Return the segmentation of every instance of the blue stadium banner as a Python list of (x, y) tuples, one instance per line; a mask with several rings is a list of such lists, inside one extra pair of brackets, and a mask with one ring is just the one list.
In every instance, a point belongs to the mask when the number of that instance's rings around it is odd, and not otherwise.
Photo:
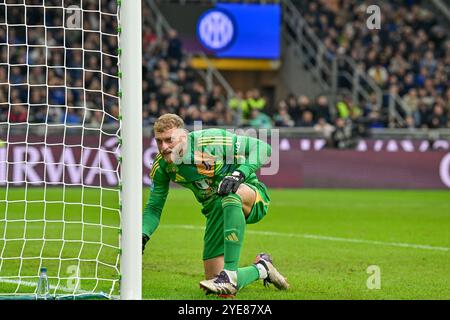
[[(183, 44), (183, 49), (188, 52), (193, 53), (201, 51), (213, 58), (224, 59), (255, 59), (276, 60), (280, 59), (281, 35), (281, 4), (245, 4), (219, 3), (207, 5), (196, 5), (184, 6), (173, 3), (162, 3), (160, 9), (171, 25), (179, 32), (179, 36)], [(184, 15), (174, 14), (181, 11)]]
[(198, 19), (197, 28), (197, 35), (198, 39), (208, 52), (215, 57), (223, 58), (280, 59), (280, 24), (281, 10), (278, 4), (269, 5), (243, 4), (229, 4), (219, 3), (213, 8), (208, 10)]

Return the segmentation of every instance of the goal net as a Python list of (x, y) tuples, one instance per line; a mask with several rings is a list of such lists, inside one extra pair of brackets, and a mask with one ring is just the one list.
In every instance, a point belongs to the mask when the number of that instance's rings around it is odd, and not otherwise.
[[(122, 176), (121, 171), (123, 134), (121, 76), (121, 1), (103, 0), (0, 0), (0, 295), (4, 297), (35, 297), (40, 269), (46, 267), (50, 285), (50, 296), (54, 298), (73, 297), (116, 297), (120, 295), (122, 243)], [(139, 184), (135, 190), (141, 193)]]

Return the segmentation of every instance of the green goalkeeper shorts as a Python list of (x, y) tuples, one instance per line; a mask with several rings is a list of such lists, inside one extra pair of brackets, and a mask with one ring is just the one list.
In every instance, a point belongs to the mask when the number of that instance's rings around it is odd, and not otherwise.
[[(203, 261), (204, 260), (210, 259), (224, 254), (224, 239), (223, 214), (221, 201), (217, 200), (209, 206), (211, 208), (204, 208), (203, 213), (207, 218), (204, 239)], [(267, 191), (267, 187), (260, 181), (253, 181), (250, 183), (244, 183), (249, 187), (256, 191), (256, 199), (249, 215), (246, 220), (246, 224), (252, 224), (258, 222), (266, 215), (270, 201), (270, 198)]]

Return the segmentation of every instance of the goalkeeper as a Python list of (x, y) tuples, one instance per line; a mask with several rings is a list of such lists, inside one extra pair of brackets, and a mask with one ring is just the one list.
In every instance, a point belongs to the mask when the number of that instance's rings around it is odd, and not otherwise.
[(269, 255), (259, 253), (253, 265), (238, 269), (241, 250), (243, 243), (246, 224), (256, 223), (264, 217), (267, 212), (270, 200), (265, 185), (258, 180), (255, 173), (269, 158), (271, 150), (270, 146), (262, 141), (251, 137), (239, 136), (222, 129), (213, 129), (201, 130), (189, 133), (185, 130), (183, 120), (175, 114), (165, 114), (154, 123), (154, 132), (159, 152), (154, 161), (150, 174), (153, 183), (143, 216), (142, 251), (159, 224), (161, 213), (167, 197), (170, 180), (192, 190), (196, 198), (202, 205), (202, 213), (206, 218), (206, 227), (204, 237), (203, 259), (206, 279), (200, 282), (200, 286), (208, 294), (216, 294), (223, 297), (234, 297), (238, 290), (259, 279), (264, 280), (264, 284), (273, 283), (276, 288), (284, 290), (289, 287), (287, 281), (275, 268)]

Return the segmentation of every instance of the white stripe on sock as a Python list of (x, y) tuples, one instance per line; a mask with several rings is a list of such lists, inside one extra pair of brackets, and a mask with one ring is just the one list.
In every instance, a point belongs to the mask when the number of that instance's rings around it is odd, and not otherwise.
[(266, 268), (260, 263), (257, 263), (256, 266), (259, 272), (259, 278), (262, 279), (266, 279), (268, 275)]

